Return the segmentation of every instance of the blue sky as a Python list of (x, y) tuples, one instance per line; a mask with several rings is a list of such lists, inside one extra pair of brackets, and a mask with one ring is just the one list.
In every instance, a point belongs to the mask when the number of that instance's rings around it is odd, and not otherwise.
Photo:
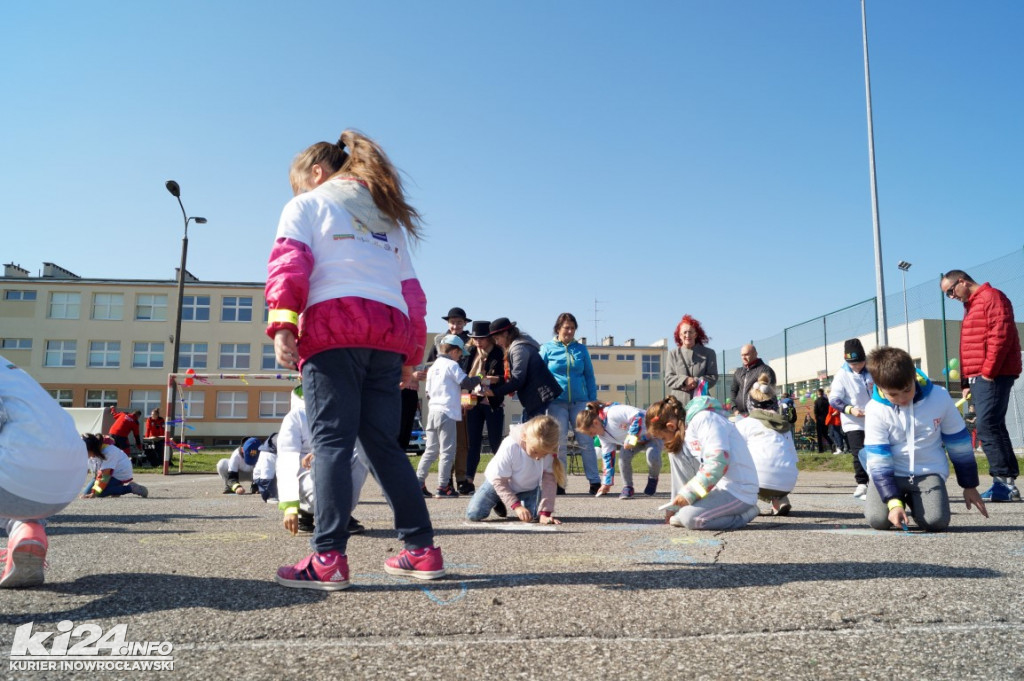
[[(561, 311), (574, 312), (585, 336), (634, 337), (641, 345), (669, 335), (684, 312), (701, 319), (716, 349), (730, 348), (875, 294), (860, 12), (858, 0), (612, 2), (219, 2), (135, 3), (101, 1), (6, 3), (0, 11), (0, 75), (4, 113), (0, 136), (0, 195), (4, 240), (0, 258), (37, 272), (47, 260), (85, 277), (172, 278), (180, 253), (182, 219), (163, 181), (177, 179), (187, 211), (210, 221), (190, 229), (188, 269), (203, 281), (261, 281), (281, 206), (290, 198), (287, 166), (300, 149), (354, 126), (379, 140), (406, 175), (410, 199), (426, 218), (426, 237), (413, 256), (429, 299), (428, 327), (440, 331), (448, 307), (461, 304), (473, 318), (509, 317), (543, 340)], [(1024, 2), (868, 1), (868, 15), (883, 255), (888, 293), (900, 286), (896, 261), (911, 260), (908, 286), (934, 280), (940, 271), (984, 262), (1021, 247), (1024, 233)]]

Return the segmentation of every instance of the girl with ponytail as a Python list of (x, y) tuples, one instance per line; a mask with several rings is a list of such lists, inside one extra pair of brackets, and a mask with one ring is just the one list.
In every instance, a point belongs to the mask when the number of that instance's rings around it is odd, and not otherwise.
[(590, 437), (597, 437), (601, 443), (604, 468), (600, 485), (594, 496), (601, 496), (609, 492), (614, 481), (616, 450), (622, 450), (619, 464), (624, 484), (619, 499), (631, 499), (634, 495), (632, 461), (634, 454), (644, 450), (648, 466), (648, 481), (644, 491), (645, 495), (652, 496), (656, 493), (661, 466), (661, 455), (663, 444), (659, 439), (650, 436), (644, 424), (644, 413), (641, 409), (627, 405), (590, 401), (576, 417), (576, 429)]
[[(400, 384), (408, 380), (424, 353), (426, 299), (410, 260), (409, 241), (420, 237), (420, 214), (406, 202), (399, 174), (378, 144), (355, 130), (344, 130), (337, 143), (318, 142), (296, 156), (288, 175), (295, 196), (283, 209), (269, 261), (265, 295), (269, 309), (267, 333), (274, 341), (276, 359), (282, 366), (300, 369), (314, 452), (315, 510), (314, 552), (299, 563), (279, 568), (276, 581), (286, 587), (332, 591), (349, 587), (346, 551), (352, 495), (351, 466), (357, 436), (365, 447), (369, 465), (392, 509), (404, 550), (384, 562), (387, 573), (422, 579), (437, 579), (444, 574), (443, 561), (416, 477), (396, 439), (401, 413)], [(281, 502), (286, 515), (298, 514), (298, 501)]]

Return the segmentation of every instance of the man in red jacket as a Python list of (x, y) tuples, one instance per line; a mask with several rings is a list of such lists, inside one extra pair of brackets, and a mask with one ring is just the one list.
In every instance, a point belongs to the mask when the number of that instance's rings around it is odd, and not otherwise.
[(1012, 384), (1022, 372), (1021, 346), (1011, 303), (1003, 293), (986, 282), (980, 285), (962, 270), (951, 270), (942, 276), (939, 287), (947, 297), (961, 301), (965, 308), (960, 341), (960, 365), (965, 397), (973, 397), (977, 417), (976, 428), (993, 477), (992, 487), (981, 496), (984, 501), (1004, 501), (1021, 500), (1015, 482), (1019, 469), (1006, 424), (1006, 416)]

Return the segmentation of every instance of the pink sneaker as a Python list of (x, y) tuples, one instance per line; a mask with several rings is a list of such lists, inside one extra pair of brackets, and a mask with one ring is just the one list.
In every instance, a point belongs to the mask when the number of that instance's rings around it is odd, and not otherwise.
[(404, 549), (396, 556), (386, 559), (385, 564), (385, 572), (394, 575), (406, 576), (426, 580), (437, 579), (445, 575), (441, 551), (439, 547), (433, 546), (426, 548), (412, 551)]
[(326, 591), (336, 591), (350, 588), (349, 571), (347, 563), (347, 557), (336, 550), (332, 550), (325, 553), (312, 553), (294, 566), (284, 566), (278, 569), (276, 576), (277, 583), (286, 587)]
[(44, 566), (48, 543), (44, 528), (39, 522), (21, 522), (8, 539), (7, 549), (0, 551), (0, 557), (3, 561), (4, 569), (0, 577), (0, 588), (15, 588), (41, 585), (44, 581)]

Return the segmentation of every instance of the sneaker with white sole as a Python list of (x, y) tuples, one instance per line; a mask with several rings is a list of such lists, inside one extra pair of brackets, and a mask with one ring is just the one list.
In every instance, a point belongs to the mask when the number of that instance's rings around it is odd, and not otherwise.
[(1000, 477), (994, 477), (992, 485), (990, 488), (981, 494), (981, 499), (986, 502), (1009, 502), (1013, 500), (1012, 491), (1010, 487)]
[(621, 491), (619, 497), (620, 500), (626, 500), (634, 498), (634, 488), (631, 486), (624, 486)]
[(30, 521), (19, 523), (9, 538), (7, 548), (0, 551), (0, 560), (4, 566), (0, 578), (0, 588), (15, 588), (41, 585), (44, 581), (44, 568), (48, 542), (44, 527), (38, 522)]
[(148, 498), (148, 488), (140, 484), (135, 482), (131, 482), (130, 487), (131, 493), (135, 494), (144, 498)]
[(684, 528), (685, 526), (683, 522), (679, 519), (678, 515), (672, 515), (669, 520), (669, 524), (673, 526), (678, 527)]
[(791, 509), (791, 504), (788, 495), (772, 499), (771, 506), (773, 515), (784, 516), (788, 515)]
[(868, 489), (866, 484), (858, 484), (852, 496), (859, 500), (866, 501), (867, 497), (867, 493)]
[(427, 580), (437, 579), (444, 576), (445, 572), (440, 547), (432, 546), (416, 550), (404, 549), (396, 556), (386, 559), (385, 564), (385, 572), (392, 575), (404, 576)]
[(278, 569), (275, 579), (278, 584), (286, 587), (325, 591), (336, 591), (350, 588), (349, 571), (347, 563), (347, 557), (336, 550), (323, 553), (312, 553), (294, 566), (284, 566)]

